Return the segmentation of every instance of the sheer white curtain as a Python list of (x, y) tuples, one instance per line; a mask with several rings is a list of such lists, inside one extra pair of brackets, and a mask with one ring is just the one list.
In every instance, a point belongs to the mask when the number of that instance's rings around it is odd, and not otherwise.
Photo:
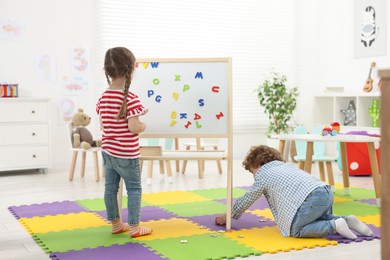
[[(289, 85), (296, 86), (297, 78), (297, 60), (295, 13), (295, 1), (287, 0), (246, 0), (242, 1), (226, 0), (163, 0), (144, 0), (140, 1), (126, 0), (100, 0), (97, 16), (97, 44), (96, 54), (97, 64), (103, 64), (104, 52), (109, 48), (117, 46), (125, 46), (134, 52), (137, 58), (157, 58), (232, 57), (233, 65), (233, 132), (257, 131), (268, 126), (268, 120), (258, 102), (255, 90), (262, 81), (265, 74), (274, 69), (287, 75)], [(101, 72), (98, 77), (99, 83), (106, 82)], [(102, 68), (97, 68), (100, 73)]]

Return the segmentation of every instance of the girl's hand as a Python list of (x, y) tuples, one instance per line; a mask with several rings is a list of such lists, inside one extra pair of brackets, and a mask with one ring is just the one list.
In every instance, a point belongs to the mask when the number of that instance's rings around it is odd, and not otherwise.
[(223, 216), (216, 217), (215, 222), (217, 225), (225, 225), (226, 223), (226, 215), (221, 215)]

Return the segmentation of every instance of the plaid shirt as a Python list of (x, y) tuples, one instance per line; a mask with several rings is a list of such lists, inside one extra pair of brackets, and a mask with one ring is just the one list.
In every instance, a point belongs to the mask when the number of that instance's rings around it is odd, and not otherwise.
[(254, 176), (254, 183), (249, 191), (242, 197), (237, 200), (233, 206), (232, 211), (232, 218), (237, 219), (259, 198), (264, 195), (269, 205), (280, 233), (285, 237), (290, 236), (290, 230), (291, 224), (297, 211), (306, 198), (312, 191), (318, 187), (325, 186), (326, 184), (306, 172), (301, 170), (292, 164), (279, 161), (272, 161), (262, 166)]

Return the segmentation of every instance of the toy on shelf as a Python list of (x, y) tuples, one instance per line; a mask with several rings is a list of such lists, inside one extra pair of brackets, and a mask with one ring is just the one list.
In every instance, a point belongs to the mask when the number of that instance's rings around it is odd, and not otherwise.
[(326, 136), (331, 135), (329, 136), (334, 136), (338, 135), (338, 134), (340, 131), (340, 124), (338, 122), (335, 122), (331, 123), (330, 128), (329, 126), (325, 126), (322, 131), (322, 136)]
[(379, 108), (379, 99), (374, 99), (373, 98), (372, 103), (369, 107), (369, 115), (372, 121), (372, 127), (379, 127), (379, 121), (380, 117)]

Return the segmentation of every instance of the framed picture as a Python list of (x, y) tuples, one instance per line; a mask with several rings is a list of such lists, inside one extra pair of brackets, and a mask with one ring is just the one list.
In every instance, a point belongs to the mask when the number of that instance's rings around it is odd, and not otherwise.
[(378, 56), (386, 55), (386, 9), (386, 0), (354, 0), (353, 30), (354, 54), (355, 58)]

